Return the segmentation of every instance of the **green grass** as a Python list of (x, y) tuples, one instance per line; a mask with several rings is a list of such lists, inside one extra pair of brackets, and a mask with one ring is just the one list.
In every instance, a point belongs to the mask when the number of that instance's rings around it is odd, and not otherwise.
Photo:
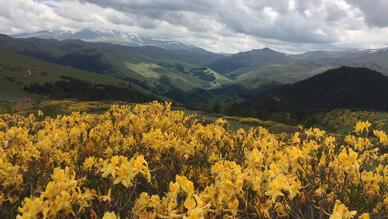
[(231, 80), (220, 74), (216, 72), (211, 69), (208, 68), (205, 73), (212, 74), (215, 76), (216, 80), (212, 82), (213, 88), (214, 88), (230, 84), (232, 83), (232, 80)]
[(126, 66), (130, 69), (143, 76), (147, 78), (158, 79), (160, 78), (160, 76), (157, 72), (157, 69), (162, 67), (156, 64), (152, 63), (126, 63)]
[(152, 80), (157, 81), (162, 78), (168, 78), (172, 86), (172, 87), (179, 88), (183, 90), (189, 90), (195, 88), (210, 89), (220, 87), (220, 86), (232, 83), (232, 81), (225, 77), (210, 69), (208, 69), (204, 72), (207, 74), (213, 74), (217, 78), (213, 81), (208, 81), (204, 80), (197, 76), (192, 74), (192, 75), (170, 69), (154, 63), (146, 63), (144, 62), (130, 63), (125, 63), (125, 65), (129, 70), (133, 71), (142, 76), (148, 79)]
[(24, 87), (33, 83), (38, 83), (53, 82), (61, 80), (61, 76), (65, 76), (87, 81), (92, 83), (116, 86), (127, 86), (128, 82), (108, 76), (106, 76), (95, 73), (80, 70), (65, 66), (58, 65), (42, 61), (0, 49), (0, 105), (9, 106), (15, 103), (18, 98), (27, 97), (31, 99), (35, 102), (41, 99), (41, 96), (31, 94), (23, 90)]
[[(6, 73), (12, 76), (12, 75), (21, 77), (26, 71), (31, 70), (34, 74), (27, 76), (23, 77), (23, 81), (26, 83), (37, 82), (35, 81), (48, 82), (57, 81), (60, 76), (64, 76), (73, 77), (78, 79), (85, 80), (95, 83), (99, 83), (113, 85), (117, 85), (124, 82), (122, 80), (116, 79), (111, 77), (89, 72), (80, 70), (73, 68), (54, 64), (42, 61), (32, 58), (16, 54), (11, 52), (5, 51), (0, 49), (0, 63), (4, 69), (3, 69), (2, 73)], [(11, 70), (19, 69), (19, 72), (12, 72), (6, 70)], [(44, 74), (45, 71), (48, 74)]]
[(210, 89), (218, 86), (222, 84), (226, 83), (225, 80), (218, 80), (215, 82), (209, 82), (188, 74), (170, 69), (164, 67), (154, 63), (149, 63), (139, 62), (137, 63), (126, 63), (125, 65), (129, 70), (133, 71), (142, 76), (148, 79), (151, 85), (154, 84), (154, 85), (158, 84), (160, 86), (164, 86), (168, 89), (169, 88), (178, 88), (187, 91), (195, 88)]
[(311, 77), (324, 72), (334, 67), (332, 66), (323, 66), (311, 63), (292, 62), (292, 63), (285, 64), (269, 65), (258, 68), (254, 68), (250, 70), (244, 72), (240, 72), (236, 78), (236, 82), (245, 86), (255, 88), (267, 83), (277, 82), (278, 83), (285, 84), (294, 83), (301, 80)]

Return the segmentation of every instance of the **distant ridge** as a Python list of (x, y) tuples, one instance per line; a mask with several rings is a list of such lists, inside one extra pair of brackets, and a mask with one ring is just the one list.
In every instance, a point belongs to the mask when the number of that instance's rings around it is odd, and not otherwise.
[(171, 40), (164, 40), (134, 33), (126, 33), (119, 31), (101, 31), (89, 29), (82, 29), (76, 32), (66, 31), (40, 31), (32, 33), (23, 33), (11, 35), (11, 37), (20, 38), (31, 38), (54, 39), (62, 40), (77, 39), (93, 42), (107, 42), (119, 44), (129, 46), (154, 46), (166, 49), (184, 49), (193, 48), (194, 46), (184, 44), (180, 42)]
[(11, 35), (11, 37), (24, 39), (29, 38), (49, 39), (64, 40), (80, 40), (88, 42), (101, 43), (108, 43), (132, 47), (148, 47), (146, 46), (162, 48), (169, 51), (179, 56), (190, 57), (194, 60), (195, 63), (203, 65), (208, 65), (219, 59), (224, 57), (224, 55), (208, 51), (204, 49), (177, 41), (135, 33), (128, 33), (114, 30), (110, 31), (102, 31), (90, 29), (83, 29), (75, 32), (65, 31), (42, 31), (31, 33), (23, 33)]
[(275, 51), (269, 48), (265, 48), (261, 49), (258, 49), (245, 52), (241, 52), (221, 59), (213, 63), (209, 67), (218, 72), (225, 75), (231, 75), (234, 71), (240, 70), (251, 67), (259, 67), (264, 65), (273, 64), (280, 64), (288, 62), (291, 60), (286, 54)]
[(158, 94), (162, 94), (176, 88), (187, 90), (197, 88), (208, 89), (222, 86), (225, 84), (231, 84), (230, 80), (213, 71), (208, 74), (215, 80), (209, 80), (197, 74), (190, 74), (190, 71), (201, 67), (212, 60), (217, 59), (217, 56), (204, 50), (198, 49), (194, 51), (169, 50), (153, 46), (133, 47), (125, 46), (109, 43), (98, 43), (86, 42), (82, 40), (64, 40), (35, 38), (17, 39), (4, 35), (0, 35), (0, 48), (20, 54), (36, 58), (53, 63), (72, 67), (83, 70), (111, 76), (123, 80), (129, 81)]
[(335, 69), (329, 70), (323, 73), (302, 81), (289, 85), (285, 85), (268, 92), (250, 100), (254, 108), (268, 111), (283, 111), (302, 112), (328, 110), (339, 108), (351, 108), (377, 110), (388, 110), (388, 77), (376, 71), (367, 68), (345, 67), (341, 67)]

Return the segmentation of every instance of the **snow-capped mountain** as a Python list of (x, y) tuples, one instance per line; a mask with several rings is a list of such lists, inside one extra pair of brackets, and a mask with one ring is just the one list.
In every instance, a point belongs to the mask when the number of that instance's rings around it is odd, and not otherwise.
[(295, 55), (291, 56), (297, 60), (308, 60), (312, 61), (312, 60), (333, 59), (353, 59), (365, 56), (374, 55), (382, 55), (388, 52), (388, 46), (387, 48), (373, 49), (349, 49), (343, 50), (321, 51), (314, 51), (308, 52), (301, 54)]
[(184, 44), (180, 42), (176, 41), (166, 40), (134, 33), (126, 33), (118, 31), (102, 31), (87, 29), (83, 29), (77, 32), (63, 31), (41, 31), (33, 33), (24, 33), (12, 35), (12, 37), (19, 38), (34, 38), (53, 39), (64, 40), (73, 39), (77, 39), (86, 41), (91, 42), (104, 42), (111, 43), (128, 46), (154, 46), (166, 49), (172, 50), (187, 49), (191, 49), (195, 47), (193, 46)]

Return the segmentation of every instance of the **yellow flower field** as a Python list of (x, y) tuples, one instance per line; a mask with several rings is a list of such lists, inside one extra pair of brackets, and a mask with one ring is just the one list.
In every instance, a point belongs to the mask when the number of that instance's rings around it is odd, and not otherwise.
[(295, 133), (273, 134), (261, 127), (234, 131), (228, 128), (227, 121), (220, 119), (208, 125), (199, 123), (194, 116), (189, 116), (181, 111), (171, 110), (171, 104), (155, 102), (133, 106), (113, 106), (102, 115), (75, 112), (67, 116), (47, 117), (40, 112), (27, 116), (0, 114), (0, 218), (214, 218), (277, 218), (281, 217), (306, 218), (380, 218), (388, 216), (387, 172), (387, 153), (388, 137), (382, 130), (373, 130), (370, 122), (358, 122), (353, 133), (346, 136), (335, 136), (318, 129), (302, 129)]

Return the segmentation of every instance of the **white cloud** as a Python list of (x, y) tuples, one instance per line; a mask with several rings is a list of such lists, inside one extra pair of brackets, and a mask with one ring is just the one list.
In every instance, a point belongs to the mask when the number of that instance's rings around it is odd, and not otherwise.
[(105, 30), (118, 30), (159, 36), (169, 38), (220, 52), (233, 52), (263, 47), (271, 47), (279, 50), (295, 52), (316, 49), (326, 49), (346, 47), (361, 47), (366, 48), (388, 46), (388, 19), (383, 15), (388, 9), (388, 2), (384, 0), (376, 0), (376, 4), (370, 4), (368, 0), (198, 0), (79, 0), (0, 0), (0, 33), (30, 32), (47, 29), (54, 30), (60, 29), (69, 30), (76, 30), (84, 28), (93, 28)]

